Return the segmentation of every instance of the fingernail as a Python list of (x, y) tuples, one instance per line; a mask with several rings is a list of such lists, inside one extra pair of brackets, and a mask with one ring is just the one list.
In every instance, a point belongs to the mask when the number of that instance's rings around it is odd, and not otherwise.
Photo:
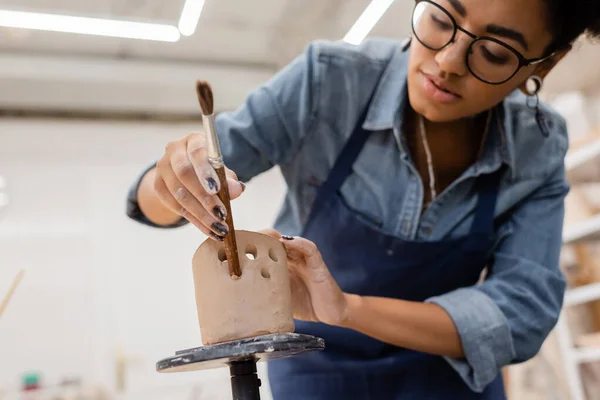
[(210, 232), (210, 236), (214, 239), (218, 241), (224, 241), (224, 237), (217, 235), (213, 232)]
[(224, 221), (225, 221), (226, 217), (226, 211), (223, 207), (219, 206), (215, 206), (213, 209), (213, 213), (219, 220)]
[(291, 240), (295, 239), (291, 236), (285, 235), (280, 236), (283, 238), (281, 239), (287, 240)]
[(227, 227), (220, 223), (216, 222), (212, 224), (212, 228), (216, 231), (223, 236), (227, 235), (229, 232)]
[(244, 183), (241, 181), (239, 181), (240, 184), (242, 188), (242, 193), (246, 190), (246, 186), (245, 183)]
[(207, 185), (210, 191), (214, 193), (217, 193), (218, 191), (218, 185), (216, 181), (216, 180), (211, 177), (210, 177), (206, 179)]

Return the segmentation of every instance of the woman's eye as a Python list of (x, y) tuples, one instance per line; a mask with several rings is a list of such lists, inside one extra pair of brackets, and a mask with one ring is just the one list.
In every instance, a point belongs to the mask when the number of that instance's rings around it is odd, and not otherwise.
[(480, 48), (486, 60), (492, 63), (500, 65), (506, 64), (509, 60), (509, 59), (508, 55), (496, 54), (492, 52), (488, 49), (482, 46)]
[(445, 18), (442, 19), (435, 15), (431, 15), (431, 18), (435, 25), (436, 25), (440, 28), (446, 30), (452, 30), (453, 28), (452, 24)]

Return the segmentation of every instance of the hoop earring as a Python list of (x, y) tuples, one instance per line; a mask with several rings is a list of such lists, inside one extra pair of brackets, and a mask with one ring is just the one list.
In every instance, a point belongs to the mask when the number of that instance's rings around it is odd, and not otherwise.
[(535, 111), (535, 115), (536, 121), (541, 133), (544, 137), (548, 137), (550, 133), (546, 121), (545, 116), (542, 112), (539, 107), (539, 97), (538, 95), (543, 85), (543, 81), (542, 78), (536, 75), (532, 75), (527, 81), (525, 85), (525, 89), (528, 95), (526, 102), (526, 105), (531, 109)]

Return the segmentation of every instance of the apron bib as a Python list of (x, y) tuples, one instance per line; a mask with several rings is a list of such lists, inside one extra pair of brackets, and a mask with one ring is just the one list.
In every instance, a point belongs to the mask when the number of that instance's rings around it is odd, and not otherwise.
[[(331, 273), (343, 291), (360, 295), (387, 297), (421, 302), (431, 297), (476, 284), (489, 259), (489, 255), (494, 243), (494, 214), (501, 172), (478, 176), (475, 186), (478, 196), (473, 224), (468, 234), (457, 238), (431, 242), (403, 240), (385, 233), (365, 223), (352, 212), (341, 198), (340, 189), (370, 134), (362, 128), (365, 112), (335, 163), (325, 183), (320, 187), (302, 236), (315, 243)], [(353, 330), (316, 323), (296, 321), (296, 332), (313, 335), (324, 339), (327, 348), (323, 351), (271, 362), (268, 369), (270, 386), (275, 400), (335, 400), (340, 399), (401, 400), (506, 400), (501, 374), (481, 393), (472, 392), (458, 374), (442, 357), (392, 346)]]

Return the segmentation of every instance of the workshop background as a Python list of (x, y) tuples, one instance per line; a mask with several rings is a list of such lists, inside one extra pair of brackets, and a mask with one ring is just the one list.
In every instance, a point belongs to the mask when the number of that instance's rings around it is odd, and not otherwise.
[[(165, 375), (155, 372), (155, 362), (178, 350), (200, 345), (191, 269), (192, 254), (205, 237), (191, 226), (169, 231), (150, 229), (125, 217), (126, 191), (142, 169), (162, 154), (166, 143), (200, 128), (200, 113), (194, 89), (195, 79), (208, 80), (214, 87), (218, 112), (238, 107), (247, 94), (295, 57), (314, 38), (359, 42), (366, 34), (402, 39), (409, 33), (413, 2), (408, 0), (217, 0), (97, 0), (0, 0), (0, 302), (16, 280), (18, 284), (0, 319), (0, 399), (124, 399), (231, 399), (228, 369)], [(566, 163), (573, 189), (568, 199), (562, 266), (570, 281), (562, 319), (536, 359), (508, 369), (510, 399), (600, 400), (600, 301), (600, 248), (596, 245), (600, 232), (600, 45), (581, 43), (546, 80), (543, 97), (563, 113), (569, 124), (571, 147)], [(251, 181), (245, 194), (232, 204), (237, 228), (257, 230), (271, 226), (286, 187), (276, 168)], [(268, 383), (261, 365), (263, 399), (270, 399)], [(151, 25), (113, 24), (107, 19), (143, 22)], [(83, 21), (65, 16), (95, 18)]]

